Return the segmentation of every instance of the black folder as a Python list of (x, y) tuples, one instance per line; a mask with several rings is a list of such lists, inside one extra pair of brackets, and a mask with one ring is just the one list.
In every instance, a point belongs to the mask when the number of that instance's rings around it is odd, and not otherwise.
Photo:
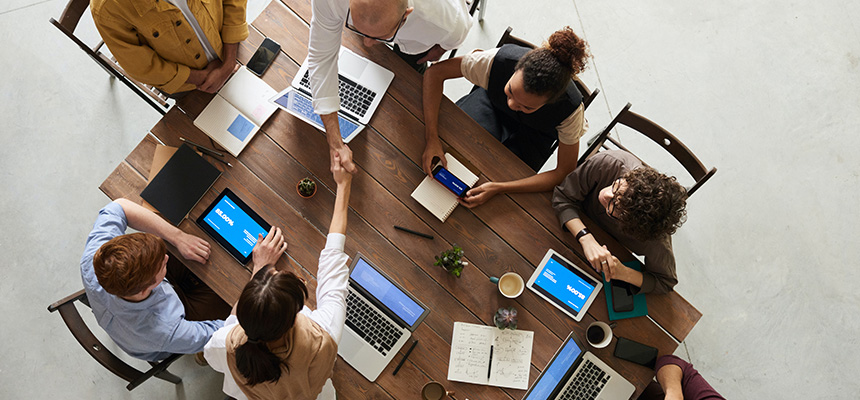
[(221, 173), (218, 169), (208, 162), (187, 145), (183, 144), (173, 155), (159, 172), (149, 183), (141, 193), (141, 197), (161, 213), (168, 220), (174, 225), (178, 225), (214, 183)]

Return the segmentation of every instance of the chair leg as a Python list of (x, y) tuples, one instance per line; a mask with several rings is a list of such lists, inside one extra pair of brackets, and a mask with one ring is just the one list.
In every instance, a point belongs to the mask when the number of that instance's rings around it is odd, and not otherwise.
[(486, 6), (486, 1), (488, 0), (474, 0), (480, 2), (479, 7), (480, 8), (478, 21), (483, 23)]
[(166, 370), (153, 375), (156, 377), (164, 380), (174, 384), (178, 384), (182, 382), (181, 378), (173, 374)]

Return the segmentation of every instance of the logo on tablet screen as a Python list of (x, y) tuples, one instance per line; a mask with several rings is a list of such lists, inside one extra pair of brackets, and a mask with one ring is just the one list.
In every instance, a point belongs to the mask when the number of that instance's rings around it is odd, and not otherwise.
[(222, 212), (220, 208), (215, 209), (215, 213), (221, 217), (228, 225), (232, 226), (234, 225), (234, 221), (229, 217)]

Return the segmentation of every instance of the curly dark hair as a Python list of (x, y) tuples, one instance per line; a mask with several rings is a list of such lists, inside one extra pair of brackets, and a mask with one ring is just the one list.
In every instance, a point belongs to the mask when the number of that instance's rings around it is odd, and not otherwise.
[(686, 208), (687, 191), (675, 178), (664, 175), (649, 167), (642, 167), (630, 171), (621, 177), (627, 184), (626, 189), (619, 193), (616, 205), (621, 212), (619, 218), (623, 224), (623, 231), (640, 240), (653, 240), (666, 235), (672, 235), (686, 220)]
[(524, 87), (527, 92), (548, 97), (548, 103), (554, 102), (565, 92), (568, 83), (574, 75), (582, 72), (590, 55), (587, 43), (576, 35), (570, 27), (566, 27), (553, 33), (544, 45), (528, 52), (519, 60), (515, 68), (516, 71), (523, 70)]

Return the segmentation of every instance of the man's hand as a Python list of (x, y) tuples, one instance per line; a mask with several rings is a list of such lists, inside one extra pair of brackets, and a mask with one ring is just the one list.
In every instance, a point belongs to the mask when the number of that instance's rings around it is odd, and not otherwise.
[(482, 204), (489, 200), (498, 193), (495, 182), (487, 182), (469, 190), (463, 198), (458, 199), (459, 202), (466, 207), (472, 208)]
[(334, 158), (332, 163), (331, 170), (334, 179), (337, 185), (340, 186), (345, 185), (350, 183), (352, 178), (352, 174), (347, 171), (342, 164), (340, 158), (340, 156), (336, 151), (333, 155)]
[(179, 231), (176, 238), (170, 241), (178, 250), (183, 258), (205, 264), (208, 260), (210, 253), (210, 247), (209, 243), (201, 238)]
[(422, 156), (422, 166), (424, 170), (428, 175), (432, 175), (432, 170), (435, 158), (439, 158), (441, 161), (443, 166), (447, 168), (447, 161), (444, 155), (440, 140), (439, 141), (438, 136), (435, 140), (429, 139), (427, 141), (424, 152)]
[(207, 66), (207, 71), (211, 66), (215, 66), (208, 75), (203, 83), (197, 87), (200, 90), (209, 93), (215, 93), (221, 88), (229, 77), (238, 69), (239, 65), (234, 61), (223, 63), (219, 60), (215, 60)]
[(256, 244), (252, 251), (252, 255), (254, 264), (252, 276), (261, 269), (266, 266), (275, 264), (280, 257), (287, 250), (287, 244), (282, 235), (280, 228), (272, 227), (264, 239), (261, 233), (258, 235), (258, 239)]
[[(580, 241), (587, 260), (588, 260), (592, 267), (598, 272), (604, 272), (604, 266), (611, 262), (613, 257), (606, 247), (607, 246), (602, 246), (590, 235), (585, 235)], [(605, 279), (611, 279), (608, 275)]]
[(353, 174), (358, 171), (355, 165), (352, 160), (352, 153), (346, 144), (342, 144), (337, 148), (330, 147), (331, 170), (334, 171), (335, 167), (335, 163), (339, 164), (349, 173)]
[(443, 54), (447, 51), (438, 44), (436, 44), (429, 50), (426, 55), (417, 61), (416, 64), (423, 64), (426, 62), (430, 62), (439, 60)]

